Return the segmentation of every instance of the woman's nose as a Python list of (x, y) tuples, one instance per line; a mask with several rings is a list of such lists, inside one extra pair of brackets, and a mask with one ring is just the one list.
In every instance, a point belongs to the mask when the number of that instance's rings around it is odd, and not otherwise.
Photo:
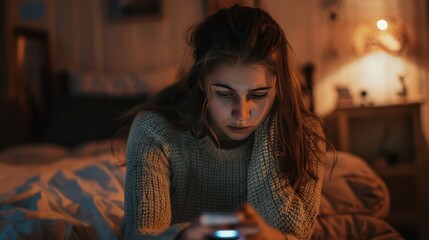
[(237, 100), (233, 106), (232, 111), (232, 116), (240, 120), (243, 120), (249, 118), (251, 114), (251, 109), (250, 104), (245, 100), (247, 99), (237, 99)]

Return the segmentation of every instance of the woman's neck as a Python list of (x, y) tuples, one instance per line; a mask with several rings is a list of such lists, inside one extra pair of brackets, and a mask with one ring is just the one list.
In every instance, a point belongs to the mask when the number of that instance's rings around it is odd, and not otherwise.
[[(218, 141), (220, 145), (219, 147), (223, 149), (233, 149), (238, 147), (252, 140), (254, 135), (254, 133), (245, 139), (241, 140), (223, 139), (218, 139)], [(211, 136), (211, 137), (214, 141), (213, 136)]]

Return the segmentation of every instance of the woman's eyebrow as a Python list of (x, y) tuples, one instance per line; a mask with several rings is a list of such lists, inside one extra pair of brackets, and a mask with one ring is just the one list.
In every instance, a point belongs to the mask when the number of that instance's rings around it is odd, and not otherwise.
[(268, 86), (266, 87), (262, 87), (253, 89), (250, 91), (257, 91), (268, 90), (272, 88), (273, 87)]
[[(226, 88), (232, 91), (236, 91), (233, 88), (225, 84), (219, 83), (215, 83), (211, 85), (214, 86)], [(262, 87), (249, 90), (252, 91), (257, 91), (268, 90), (272, 88), (273, 87), (268, 86), (266, 87)]]
[(213, 83), (212, 86), (214, 86), (226, 88), (232, 91), (236, 91), (234, 89), (229, 86), (225, 84), (219, 83)]

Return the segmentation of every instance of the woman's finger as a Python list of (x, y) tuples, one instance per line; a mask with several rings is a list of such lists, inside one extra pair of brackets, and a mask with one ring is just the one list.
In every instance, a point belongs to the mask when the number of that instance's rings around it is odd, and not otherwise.
[(254, 216), (259, 217), (259, 215), (256, 211), (250, 204), (246, 203), (242, 205), (241, 211), (246, 215), (249, 217), (253, 217)]
[(202, 240), (207, 238), (205, 237), (213, 233), (214, 229), (210, 227), (197, 224), (198, 225), (192, 225), (185, 229), (182, 235), (184, 237), (180, 239), (197, 240)]
[(250, 225), (243, 225), (239, 226), (236, 230), (240, 233), (241, 236), (247, 236), (245, 237), (257, 235), (260, 231), (260, 229), (256, 224), (252, 224)]
[(250, 220), (256, 222), (257, 225), (261, 225), (260, 226), (265, 224), (265, 222), (263, 219), (251, 205), (246, 203), (242, 206), (241, 211), (245, 216), (245, 219)]

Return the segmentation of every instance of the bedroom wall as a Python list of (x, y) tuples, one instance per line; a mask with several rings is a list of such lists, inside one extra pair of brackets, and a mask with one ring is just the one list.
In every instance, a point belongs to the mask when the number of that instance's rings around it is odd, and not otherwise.
[[(129, 21), (111, 21), (107, 16), (107, 1), (102, 0), (84, 1), (86, 0), (68, 1), (44, 0), (8, 0), (9, 4), (10, 19), (13, 24), (45, 29), (49, 31), (51, 39), (53, 70), (69, 69), (79, 71), (94, 71), (125, 72), (138, 69), (144, 70), (161, 68), (166, 65), (179, 64), (186, 48), (185, 37), (185, 31), (193, 24), (202, 19), (203, 15), (203, 0), (183, 0), (179, 1), (169, 0), (163, 0), (163, 11), (161, 19), (145, 19)], [(262, 7), (271, 12), (284, 28), (295, 50), (301, 61), (311, 61), (314, 57), (313, 39), (307, 36), (312, 35), (312, 21), (311, 14), (301, 14), (301, 12), (307, 13), (310, 7), (316, 15), (314, 0), (308, 0), (297, 1), (291, 0), (261, 0)], [(34, 20), (25, 20), (20, 17), (20, 4), (29, 2), (42, 3), (45, 7), (44, 16)]]
[[(6, 57), (6, 31), (5, 33), (6, 25), (6, 19), (5, 15), (6, 11), (6, 2), (2, 1), (0, 3), (0, 106), (2, 106), (2, 102), (3, 103), (6, 90), (7, 68), (6, 62), (7, 64)], [(3, 114), (2, 114), (0, 118), (0, 131), (3, 132), (4, 130), (4, 126), (5, 118)], [(3, 144), (4, 140), (0, 137), (0, 148)]]
[(1, 0), (0, 5), (0, 95), (2, 99), (5, 94), (6, 85), (7, 73), (7, 65), (6, 44), (6, 2)]
[[(334, 87), (338, 84), (349, 86), (355, 104), (360, 105), (360, 90), (366, 90), (374, 104), (387, 104), (398, 101), (397, 93), (400, 87), (398, 79), (399, 74), (406, 74), (406, 84), (410, 99), (421, 99), (428, 100), (429, 92), (428, 73), (427, 66), (429, 57), (428, 52), (428, 20), (426, 16), (429, 11), (426, 0), (380, 0), (376, 1), (368, 0), (326, 0), (314, 1), (310, 0), (296, 1), (278, 1), (274, 0), (264, 2), (266, 8), (279, 22), (283, 26), (291, 44), (295, 51), (299, 63), (312, 62), (316, 64), (315, 81), (315, 95), (316, 111), (323, 115), (329, 114), (335, 107), (337, 96)], [(395, 56), (381, 51), (364, 55), (357, 54), (353, 47), (354, 30), (359, 23), (373, 19), (377, 19), (383, 17), (397, 17), (403, 20), (410, 44), (406, 52)], [(422, 110), (422, 118), (423, 130), (427, 139), (429, 139), (429, 104), (424, 104)], [(337, 21), (331, 21), (329, 17), (332, 12), (337, 13)]]
[[(419, 71), (422, 57), (418, 55), (421, 51), (420, 40), (415, 34), (422, 31), (421, 26), (421, 16), (418, 10), (419, 1), (397, 0), (373, 1), (368, 0), (356, 1), (348, 0), (342, 1), (338, 9), (338, 22), (330, 23), (319, 17), (320, 21), (315, 21), (315, 35), (325, 36), (325, 41), (318, 47), (317, 58), (321, 71), (318, 72), (319, 85), (316, 91), (316, 98), (320, 100), (317, 107), (322, 114), (330, 111), (334, 107), (335, 101), (334, 84), (344, 84), (349, 86), (356, 103), (359, 104), (359, 92), (366, 89), (374, 104), (382, 104), (396, 101), (396, 93), (399, 89), (398, 75), (405, 73), (409, 96), (413, 97), (425, 94), (422, 90), (424, 81)], [(354, 30), (360, 22), (372, 19), (377, 19), (390, 16), (402, 18), (404, 22), (410, 41), (407, 53), (394, 56), (381, 51), (374, 53), (369, 53), (362, 56), (355, 53), (352, 45)], [(318, 15), (327, 17), (327, 12)]]
[[(188, 27), (199, 20), (202, 16), (202, 5), (200, 0), (183, 0), (179, 1), (167, 0), (163, 1), (162, 18), (153, 18), (126, 20), (113, 20), (108, 17), (108, 1), (102, 0), (85, 1), (87, 0), (67, 1), (45, 0), (32, 0), (45, 4), (45, 15), (36, 21), (23, 20), (19, 18), (15, 19), (16, 24), (47, 29), (51, 37), (53, 69), (58, 70), (65, 69), (77, 71), (116, 72), (127, 72), (133, 70), (151, 70), (173, 65), (180, 61), (183, 50), (185, 46), (184, 34)], [(12, 11), (19, 12), (19, 3), (29, 2), (27, 0), (13, 1), (14, 7)]]
[[(426, 0), (380, 0), (376, 1), (368, 0), (318, 0), (287, 1), (273, 0), (271, 1), (263, 1), (263, 5), (284, 28), (286, 34), (296, 54), (299, 63), (312, 62), (316, 64), (315, 81), (315, 95), (316, 111), (322, 115), (327, 115), (335, 108), (337, 95), (335, 91), (335, 85), (340, 84), (348, 86), (356, 104), (360, 103), (359, 93), (363, 89), (367, 90), (372, 101), (376, 104), (387, 104), (397, 101), (397, 93), (400, 87), (397, 75), (406, 73), (406, 83), (410, 99), (422, 99), (427, 101), (429, 96), (429, 83), (427, 65), (429, 60), (428, 47), (428, 17), (429, 7)], [(383, 17), (397, 17), (403, 20), (409, 39), (409, 45), (406, 52), (396, 56), (381, 52), (364, 56), (356, 54), (352, 46), (354, 29), (360, 22)], [(425, 136), (429, 141), (429, 104), (424, 104), (422, 108), (422, 123)], [(334, 22), (330, 20), (330, 15), (333, 11), (337, 14), (337, 20)]]
[(9, 137), (7, 137), (11, 134), (10, 127), (10, 117), (8, 116), (9, 112), (7, 106), (9, 105), (6, 98), (7, 84), (9, 77), (8, 60), (7, 62), (8, 56), (7, 51), (8, 47), (7, 42), (7, 1), (0, 1), (0, 132), (2, 133), (0, 136), (0, 149), (8, 145)]
[[(316, 64), (315, 88), (316, 110), (324, 116), (334, 109), (336, 100), (335, 85), (339, 83), (348, 85), (356, 101), (359, 100), (359, 90), (366, 88), (375, 102), (386, 102), (394, 100), (397, 84), (397, 74), (406, 68), (408, 89), (411, 96), (428, 96), (428, 86), (424, 61), (427, 43), (423, 34), (416, 34), (426, 31), (424, 7), (426, 0), (361, 0), (357, 1), (353, 0), (261, 0), (261, 4), (283, 27), (295, 51), (299, 63), (312, 62)], [(166, 68), (180, 64), (186, 51), (185, 32), (190, 26), (203, 18), (203, 0), (164, 0), (162, 18), (130, 21), (111, 21), (107, 16), (107, 1), (101, 0), (88, 1), (84, 0), (70, 1), (44, 0), (8, 0), (11, 26), (15, 24), (47, 29), (50, 33), (52, 62), (54, 71), (65, 69), (76, 71), (107, 72), (154, 71), (162, 71)], [(381, 16), (398, 16), (404, 20), (413, 44), (406, 56), (394, 57), (384, 54), (374, 56), (368, 60), (356, 56), (351, 45), (353, 29), (360, 20)], [(45, 5), (45, 15), (37, 20), (28, 21), (19, 18), (19, 4), (28, 2), (37, 2)], [(425, 106), (424, 113), (425, 132), (429, 137), (429, 110)], [(337, 13), (338, 19), (335, 23), (329, 20), (329, 15), (333, 10)], [(366, 73), (367, 66), (373, 66), (375, 73)], [(392, 70), (391, 64), (398, 66)]]

